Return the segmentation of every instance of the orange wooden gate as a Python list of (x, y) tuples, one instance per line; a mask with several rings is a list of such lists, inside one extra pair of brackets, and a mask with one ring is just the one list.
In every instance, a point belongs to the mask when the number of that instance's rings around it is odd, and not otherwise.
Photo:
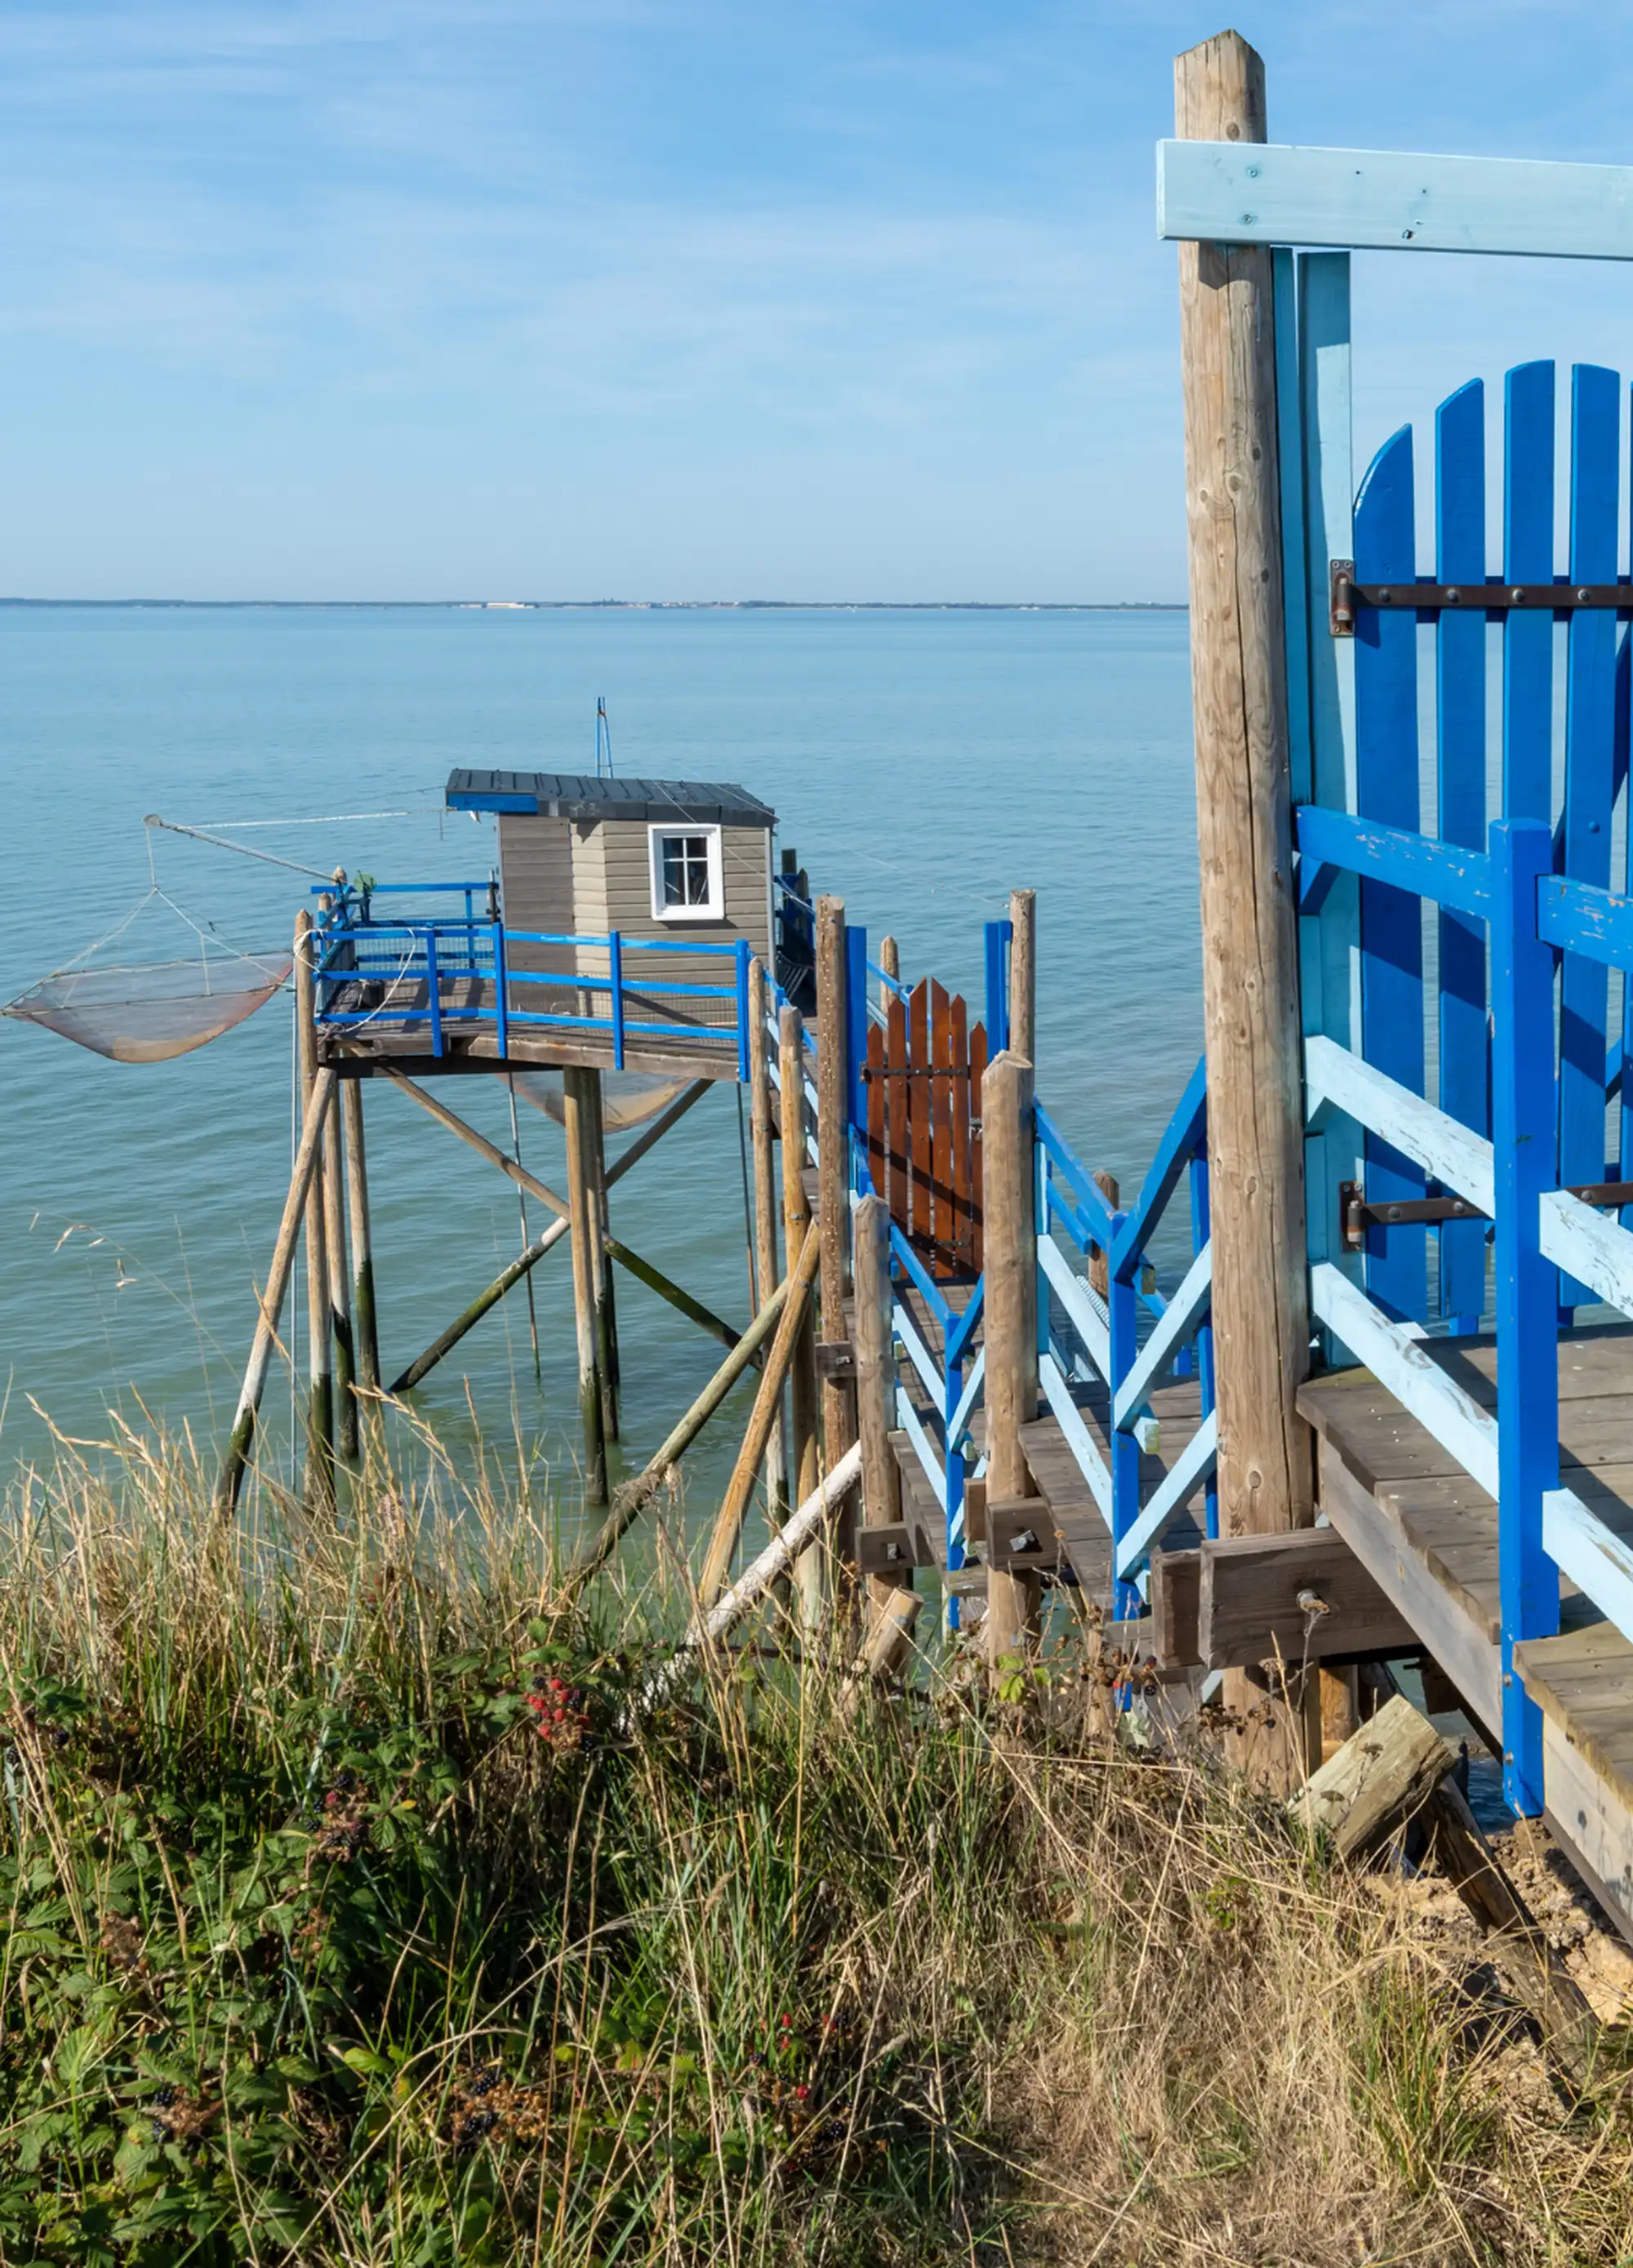
[(946, 1278), (980, 1274), (982, 1263), (980, 1085), (988, 1061), (985, 1026), (969, 1027), (967, 1003), (927, 976), (905, 998), (891, 994), (886, 1026), (871, 1025), (863, 1073), (866, 1101), (866, 1156), (874, 1189), (886, 1201), (891, 1215), (935, 1275)]

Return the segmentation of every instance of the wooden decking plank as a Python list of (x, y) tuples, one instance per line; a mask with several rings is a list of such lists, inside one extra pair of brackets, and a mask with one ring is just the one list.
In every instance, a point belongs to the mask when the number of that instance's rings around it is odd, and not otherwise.
[(1624, 1801), (1633, 1805), (1633, 1642), (1602, 1623), (1593, 1630), (1522, 1643), (1515, 1648), (1515, 1661), (1528, 1692), (1548, 1718), (1601, 1775), (1613, 1779)]

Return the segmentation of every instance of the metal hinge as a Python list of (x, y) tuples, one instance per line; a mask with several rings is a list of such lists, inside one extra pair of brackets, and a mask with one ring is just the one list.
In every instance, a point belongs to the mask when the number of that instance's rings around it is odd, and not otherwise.
[[(1371, 1203), (1365, 1200), (1360, 1181), (1340, 1182), (1338, 1192), (1341, 1241), (1346, 1251), (1364, 1251), (1367, 1232), (1372, 1228), (1416, 1225), (1437, 1225), (1457, 1219), (1489, 1220), (1490, 1217), (1469, 1201), (1453, 1196)], [(1572, 1186), (1564, 1192), (1591, 1207), (1611, 1210), (1633, 1205), (1633, 1182), (1610, 1182)]]
[(1352, 559), (1335, 559), (1329, 563), (1329, 630), (1335, 637), (1353, 637), (1359, 608), (1392, 612), (1478, 612), (1500, 616), (1516, 611), (1541, 611), (1561, 615), (1581, 610), (1607, 610), (1633, 616), (1633, 585), (1616, 582), (1588, 584), (1558, 580), (1515, 584), (1479, 579), (1463, 583), (1407, 580), (1396, 583), (1357, 583)]

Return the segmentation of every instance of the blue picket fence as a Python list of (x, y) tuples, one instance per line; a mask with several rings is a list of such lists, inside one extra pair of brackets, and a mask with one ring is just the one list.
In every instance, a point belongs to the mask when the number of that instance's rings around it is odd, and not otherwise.
[[(1510, 371), (1504, 384), (1501, 512), (1488, 528), (1485, 394), (1476, 381), (1443, 402), (1435, 421), (1433, 568), (1419, 566), (1412, 431), (1402, 428), (1378, 453), (1356, 499), (1348, 591), (1334, 571), (1341, 630), (1353, 623), (1353, 801), (1314, 763), (1314, 794), (1295, 812), (1306, 976), (1306, 1101), (1314, 1146), (1347, 1158), (1361, 1183), (1362, 1250), (1346, 1253), (1331, 1217), (1332, 1160), (1309, 1175), (1312, 1310), (1335, 1353), (1364, 1361), (1497, 1502), (1505, 1793), (1518, 1810), (1541, 1808), (1541, 1720), (1512, 1665), (1515, 1646), (1557, 1631), (1562, 1569), (1623, 1632), (1633, 1636), (1633, 1556), (1560, 1480), (1556, 1337), (1585, 1306), (1601, 1301), (1633, 1314), (1633, 1211), (1616, 1186), (1633, 1160), (1625, 1070), (1632, 1029), (1633, 897), (1610, 887), (1628, 758), (1629, 581), (1618, 559), (1624, 388), (1614, 372), (1578, 366), (1570, 381), (1565, 564), (1556, 569), (1556, 370), (1541, 361)], [(1464, 1335), (1495, 1322), (1502, 1422), (1478, 1409), (1418, 1347), (1424, 1329)], [(1358, 1019), (1334, 986), (1308, 981), (1349, 959), (1358, 976)], [(1463, 1217), (1425, 1222), (1422, 1209), (1460, 1198)], [(1433, 729), (1421, 723), (1423, 668), (1432, 668)], [(1623, 972), (1620, 1013), (1613, 1022), (1611, 970)], [(1397, 1204), (1421, 1212), (1391, 1222), (1378, 1211)], [(1306, 487), (1320, 468), (1304, 434)]]

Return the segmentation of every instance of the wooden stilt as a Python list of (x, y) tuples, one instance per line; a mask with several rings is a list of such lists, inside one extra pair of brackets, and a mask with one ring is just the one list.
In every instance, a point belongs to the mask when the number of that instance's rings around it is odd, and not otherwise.
[(769, 1298), (741, 1339), (640, 1474), (619, 1486), (607, 1521), (573, 1557), (566, 1580), (570, 1595), (603, 1565), (629, 1526), (667, 1480), (676, 1462), (715, 1413), (778, 1328), (791, 1286), (785, 1279)]
[[(853, 1239), (857, 1430), (862, 1449), (863, 1518), (867, 1528), (894, 1525), (901, 1520), (900, 1472), (889, 1436), (895, 1425), (896, 1380), (891, 1320), (888, 1209), (878, 1194), (870, 1194), (859, 1204), (854, 1219)], [(875, 1611), (886, 1610), (900, 1590), (911, 1587), (911, 1571), (904, 1567), (901, 1572), (871, 1576), (868, 1587)]]
[[(1035, 1491), (1021, 1443), (1021, 1429), (1037, 1415), (1038, 1376), (1032, 1066), (1011, 1050), (995, 1057), (982, 1079), (987, 1481), (987, 1504), (1033, 1496)], [(1029, 1646), (1036, 1633), (1039, 1608), (1038, 1579), (994, 1569), (989, 1570), (986, 1627), (988, 1664), (995, 1683)]]
[[(404, 1393), (418, 1384), (485, 1314), (535, 1266), (570, 1231), (565, 1218), (554, 1221), (390, 1386), (392, 1394)], [(607, 1170), (606, 1179), (609, 1189), (639, 1162), (712, 1086), (713, 1081), (695, 1080), (631, 1142)], [(366, 1190), (363, 1208), (366, 1215)]]
[[(1105, 1248), (1092, 1243), (1088, 1255), (1087, 1276), (1091, 1289), (1104, 1301), (1109, 1299), (1109, 1262)], [(1105, 1168), (1095, 1168), (1092, 1173), (1092, 1179), (1114, 1212), (1121, 1208), (1120, 1185), (1116, 1177)]]
[(689, 1655), (704, 1646), (717, 1642), (784, 1576), (791, 1563), (820, 1549), (821, 1530), (848, 1491), (855, 1486), (859, 1474), (860, 1448), (853, 1447), (834, 1472), (822, 1480), (730, 1590), (695, 1618), (673, 1660), (656, 1673), (645, 1689), (642, 1699), (650, 1706), (668, 1696), (688, 1674)]
[(388, 1390), (394, 1395), (411, 1390), (518, 1282), (521, 1280), (545, 1255), (570, 1233), (569, 1222), (556, 1220), (511, 1263), (412, 1364), (393, 1381)]
[[(848, 1044), (846, 930), (843, 901), (826, 895), (817, 901), (818, 1093), (818, 1226), (821, 1241), (820, 1334), (823, 1342), (837, 1346), (848, 1339), (844, 1307), (850, 1233), (847, 1084)], [(847, 1379), (824, 1375), (820, 1393), (825, 1469), (833, 1470), (857, 1438), (855, 1389)], [(855, 1571), (855, 1498), (839, 1511), (834, 1528), (836, 1568)], [(848, 1591), (853, 1588), (848, 1574), (841, 1579)]]
[(348, 1079), (340, 1083), (347, 1175), (352, 1263), (352, 1298), (357, 1383), (366, 1395), (378, 1391), (380, 1381), (376, 1302), (361, 1081)]
[[(305, 1252), (308, 1332), (308, 1369), (305, 1460), (302, 1494), (309, 1509), (332, 1509), (335, 1500), (334, 1407), (331, 1351), (332, 1305), (326, 1234), (327, 1138), (320, 1134), (321, 1149), (308, 1184), (305, 1201)], [(294, 925), (298, 1051), (303, 1115), (310, 1109), (317, 1073), (315, 1014), (316, 990), (311, 915), (303, 907)]]
[(591, 1073), (571, 1065), (563, 1071), (563, 1096), (578, 1375), (578, 1397), (585, 1446), (586, 1496), (592, 1502), (607, 1502), (606, 1432), (598, 1345), (597, 1288), (602, 1254), (594, 1185), (590, 1166), (592, 1104), (587, 1091)]
[[(749, 976), (749, 1048), (751, 1133), (754, 1179), (755, 1272), (761, 1307), (778, 1278), (777, 1204), (767, 1019), (769, 990), (765, 965), (757, 959), (751, 963)], [(781, 1527), (787, 1506), (787, 1467), (786, 1417), (781, 1396), (768, 1442), (765, 1476), (769, 1514), (773, 1526)]]
[(1009, 984), (1010, 1049), (1036, 1067), (1036, 953), (1035, 892), (1018, 889), (1010, 895), (1010, 918), (1011, 932)]
[[(354, 1462), (359, 1451), (355, 1359), (349, 1277), (345, 1186), (347, 1177), (344, 1115), (337, 1110), (328, 1116), (324, 1138), (323, 1194), (333, 1373), (333, 1419), (336, 1447), (342, 1458)], [(317, 900), (321, 916), (332, 910), (333, 898), (326, 893)]]
[(730, 1349), (737, 1344), (741, 1335), (725, 1321), (651, 1263), (616, 1240), (606, 1239), (606, 1254), (674, 1307)]
[[(620, 1428), (620, 1370), (609, 1219), (602, 1080), (600, 1070), (590, 1070), (586, 1076), (587, 1169), (592, 1202), (595, 1238), (595, 1283), (598, 1373), (602, 1398), (603, 1429), (606, 1439), (617, 1440)], [(699, 1308), (692, 1319), (708, 1318), (705, 1328), (718, 1326), (719, 1319)], [(652, 1281), (658, 1270), (644, 1278), (666, 1297), (670, 1294)], [(673, 1285), (678, 1306), (688, 1298)], [(634, 1256), (627, 1256), (624, 1264), (630, 1265)], [(696, 1303), (681, 1310), (691, 1313)]]
[(343, 1111), (330, 1112), (324, 1138), (325, 1239), (334, 1351), (335, 1418), (337, 1449), (342, 1458), (355, 1462), (359, 1451), (356, 1358), (351, 1311), (345, 1189), (347, 1176)]
[[(806, 1153), (806, 1098), (803, 1018), (796, 1008), (784, 1005), (779, 1020), (779, 1115), (781, 1131), (784, 1249), (789, 1255), (802, 1254), (812, 1219), (804, 1179)], [(789, 1439), (790, 1494), (802, 1505), (816, 1488), (819, 1470), (814, 1327), (807, 1311), (802, 1320), (790, 1366), (791, 1426)], [(804, 1626), (813, 1630), (820, 1622), (825, 1595), (820, 1553), (813, 1549), (803, 1555), (795, 1566)]]
[(251, 1449), (261, 1403), (309, 1194), (321, 1155), (323, 1129), (334, 1098), (335, 1073), (327, 1067), (318, 1072), (305, 1112), (301, 1138), (274, 1250), (266, 1288), (260, 1300), (257, 1326), (216, 1494), (217, 1512), (228, 1515), (235, 1507)]
[(545, 1183), (511, 1158), (437, 1099), (401, 1072), (387, 1067), (386, 1075), (405, 1094), (519, 1186), (535, 1197), (558, 1217), (564, 1219), (570, 1215), (570, 1204)]
[[(900, 961), (898, 943), (894, 937), (887, 935), (880, 939), (879, 965), (883, 977), (900, 981)], [(890, 986), (881, 981), (879, 1005), (881, 1011), (887, 1012), (892, 994)]]
[[(1312, 1441), (1295, 1404), (1309, 1358), (1303, 1178), (1302, 1069), (1291, 859), (1272, 255), (1269, 248), (1206, 242), (1179, 247), (1212, 1254), (1212, 1322), (1217, 1349), (1219, 1529), (1224, 1536), (1289, 1530), (1313, 1520)], [(1231, 31), (1181, 55), (1175, 63), (1176, 136), (1216, 142), (1263, 142), (1267, 132), (1263, 64), (1254, 50)], [(1284, 1788), (1296, 1777), (1295, 1743), (1287, 1739), (1263, 1776)], [(1227, 1706), (1239, 1713), (1254, 1697), (1232, 1671), (1224, 1689)]]
[(789, 1279), (788, 1292), (776, 1335), (764, 1368), (747, 1427), (710, 1540), (698, 1583), (698, 1596), (704, 1611), (713, 1605), (724, 1588), (785, 1381), (809, 1331), (811, 1288), (820, 1271), (820, 1238), (808, 1223), (805, 1241)]

